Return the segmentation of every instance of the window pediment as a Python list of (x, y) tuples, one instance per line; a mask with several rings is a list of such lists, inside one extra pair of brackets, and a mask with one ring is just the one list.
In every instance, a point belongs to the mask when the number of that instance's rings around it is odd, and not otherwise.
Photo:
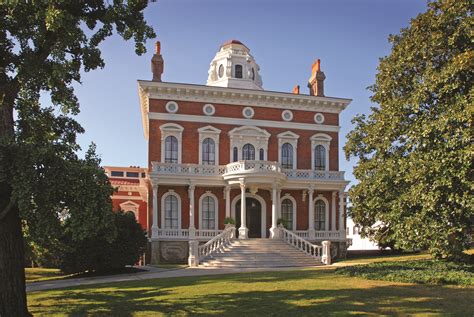
[(265, 130), (257, 127), (247, 126), (241, 126), (243, 127), (234, 128), (233, 130), (229, 131), (229, 136), (230, 134), (231, 138), (237, 136), (245, 136), (262, 137), (267, 139), (270, 137), (270, 133), (269, 133)]

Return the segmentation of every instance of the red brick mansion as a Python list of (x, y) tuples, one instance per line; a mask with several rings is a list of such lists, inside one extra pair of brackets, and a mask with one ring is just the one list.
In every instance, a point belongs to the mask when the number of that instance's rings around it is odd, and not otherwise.
[(144, 133), (148, 143), (148, 214), (144, 215), (140, 206), (135, 206), (142, 224), (148, 228), (151, 241), (151, 262), (187, 262), (191, 251), (189, 240), (197, 241), (200, 245), (222, 233), (230, 217), (235, 221), (235, 238), (240, 240), (252, 238), (277, 238), (281, 236), (279, 221), (285, 223), (286, 235), (319, 246), (323, 240), (330, 241), (332, 256), (345, 256), (346, 248), (344, 190), (348, 182), (344, 178), (344, 172), (339, 170), (339, 115), (352, 100), (324, 96), (324, 74), (321, 70), (319, 59), (313, 64), (308, 85), (309, 95), (300, 93), (298, 85), (291, 93), (264, 90), (257, 63), (247, 47), (239, 41), (233, 40), (223, 44), (211, 62), (206, 85), (165, 82), (161, 81), (164, 65), (159, 42), (152, 60), (153, 80), (138, 80), (138, 88)]

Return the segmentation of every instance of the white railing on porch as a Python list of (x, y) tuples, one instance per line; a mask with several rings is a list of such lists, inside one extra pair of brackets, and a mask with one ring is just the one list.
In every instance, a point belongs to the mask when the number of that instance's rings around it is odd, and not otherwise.
[(330, 264), (331, 263), (330, 253), (330, 241), (323, 241), (323, 246), (316, 245), (300, 237), (296, 234), (286, 229), (282, 226), (279, 226), (280, 232), (280, 238), (285, 242), (315, 259), (315, 260), (320, 261), (326, 264)]
[[(346, 238), (345, 231), (314, 231), (314, 239), (320, 240), (325, 239), (336, 240), (345, 240)], [(310, 235), (308, 230), (296, 230), (298, 231), (293, 231), (296, 235), (302, 238), (306, 239), (310, 239)]]
[(228, 165), (209, 165), (187, 164), (164, 163), (153, 161), (152, 164), (152, 172), (161, 175), (201, 176), (209, 176), (213, 177), (217, 176), (221, 176), (225, 174), (229, 174), (254, 171), (257, 172), (282, 173), (286, 175), (288, 179), (297, 180), (317, 179), (336, 180), (344, 180), (344, 171), (321, 171), (297, 169), (282, 169), (280, 164), (278, 162), (270, 161), (253, 161), (245, 160), (226, 164)]
[[(168, 240), (189, 240), (189, 229), (158, 229), (158, 239)], [(208, 240), (220, 234), (224, 230), (213, 230), (199, 229), (195, 229), (195, 238), (199, 240)]]
[(198, 247), (198, 254), (199, 260), (203, 259), (203, 258), (208, 256), (215, 252), (222, 252), (223, 248), (230, 244), (230, 243), (235, 237), (235, 226), (230, 226), (221, 233), (210, 240), (206, 243)]

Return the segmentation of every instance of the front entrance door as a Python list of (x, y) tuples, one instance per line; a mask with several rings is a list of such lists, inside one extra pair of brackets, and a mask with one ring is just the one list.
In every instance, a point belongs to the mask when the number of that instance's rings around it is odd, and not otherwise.
[[(249, 228), (248, 235), (249, 238), (261, 238), (261, 205), (259, 201), (253, 198), (246, 197), (246, 223), (248, 230)], [(235, 208), (236, 216), (236, 222), (237, 236), (238, 234), (238, 229), (241, 225), (241, 200), (239, 200), (236, 205), (236, 210)]]

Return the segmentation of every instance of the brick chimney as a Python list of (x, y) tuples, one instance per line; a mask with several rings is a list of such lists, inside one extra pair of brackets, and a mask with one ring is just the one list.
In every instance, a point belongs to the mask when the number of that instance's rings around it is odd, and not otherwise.
[(295, 94), (299, 94), (300, 92), (300, 87), (301, 86), (298, 85), (294, 86), (292, 93)]
[(313, 63), (312, 68), (312, 74), (309, 80), (308, 86), (310, 89), (310, 95), (323, 97), (324, 95), (324, 86), (325, 74), (320, 69), (320, 59), (318, 59)]
[(161, 54), (161, 45), (159, 41), (157, 41), (155, 45), (155, 53), (152, 58), (151, 61), (151, 68), (153, 75), (152, 81), (156, 81), (161, 82), (161, 76), (164, 70), (164, 62), (163, 58)]

